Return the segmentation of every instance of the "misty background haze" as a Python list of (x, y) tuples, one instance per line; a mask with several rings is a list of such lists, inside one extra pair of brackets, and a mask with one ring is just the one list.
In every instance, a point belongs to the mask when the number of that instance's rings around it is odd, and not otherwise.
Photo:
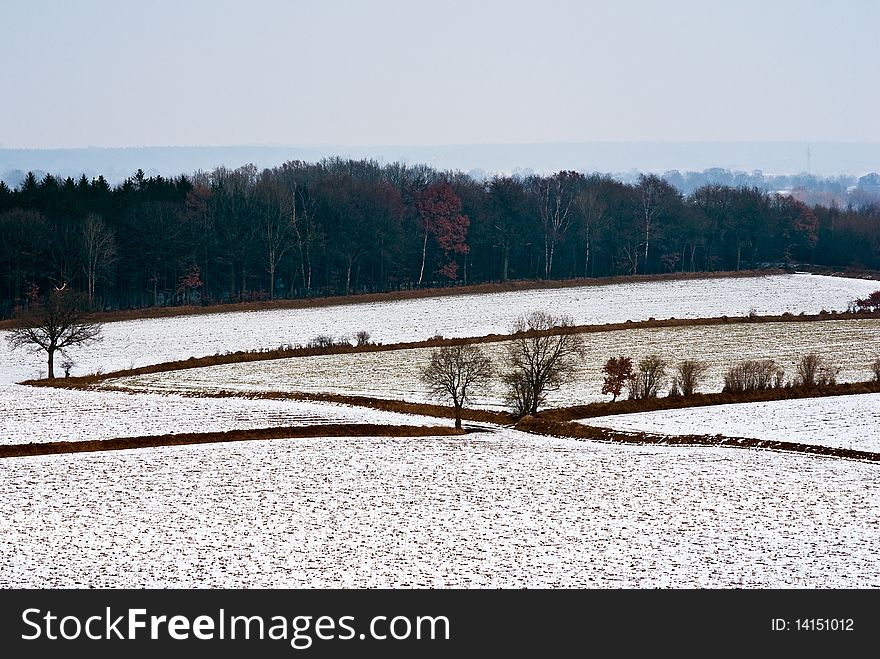
[[(784, 173), (859, 174), (878, 169), (880, 87), (876, 83), (880, 2), (848, 0), (835, 3), (801, 0), (719, 2), (702, 0), (592, 2), (560, 0), (426, 3), (397, 0), (122, 2), (104, 0), (3, 2), (0, 26), (0, 80), (7, 102), (0, 104), (0, 171), (35, 169), (67, 173), (68, 168), (130, 174), (133, 166), (168, 174), (247, 162), (268, 166), (285, 159), (335, 155), (425, 162), (436, 167), (511, 171), (516, 168), (612, 171), (724, 168)], [(254, 145), (260, 148), (227, 151), (23, 152), (16, 149), (213, 146)]]

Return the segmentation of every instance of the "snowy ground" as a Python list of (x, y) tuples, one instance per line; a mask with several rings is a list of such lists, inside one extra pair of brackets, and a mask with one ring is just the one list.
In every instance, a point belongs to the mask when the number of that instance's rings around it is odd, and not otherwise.
[(5, 513), (0, 518), (0, 587), (741, 587), (880, 587), (880, 466), (811, 456), (731, 449), (621, 446), (535, 437), (507, 431), (468, 438), (368, 439), (304, 439), (1, 460), (0, 491)]
[[(880, 320), (861, 319), (802, 323), (772, 323), (641, 329), (585, 334), (586, 353), (572, 383), (548, 396), (548, 406), (566, 406), (611, 399), (601, 393), (603, 377), (601, 367), (611, 355), (628, 354), (636, 360), (650, 353), (660, 354), (672, 364), (687, 358), (704, 360), (710, 365), (702, 391), (720, 391), (723, 386), (723, 374), (730, 366), (744, 359), (773, 358), (794, 378), (797, 359), (814, 350), (839, 369), (838, 382), (865, 381), (873, 377), (870, 365), (880, 354)], [(109, 384), (147, 391), (296, 391), (341, 393), (428, 402), (426, 389), (419, 379), (420, 371), (430, 358), (431, 349), (409, 350), (298, 358), (247, 363), (240, 363), (117, 379)], [(498, 382), (484, 394), (474, 399), (473, 405), (497, 409), (503, 405), (504, 393)], [(498, 365), (503, 364), (505, 343), (482, 344)]]
[(294, 426), (335, 423), (368, 423), (402, 425), (448, 425), (445, 420), (334, 404), (293, 401), (188, 398), (172, 395), (79, 391), (22, 387), (12, 388), (26, 397), (0, 414), (0, 444), (107, 439), (134, 436), (226, 431), (236, 429), (253, 429), (274, 426)]
[[(782, 275), (769, 277), (692, 280), (623, 284), (452, 297), (418, 299), (396, 302), (307, 309), (228, 313), (106, 323), (103, 342), (93, 347), (73, 352), (75, 374), (113, 370), (227, 351), (277, 346), (283, 343), (304, 343), (318, 334), (343, 335), (367, 328), (375, 341), (390, 342), (423, 339), (439, 333), (450, 337), (508, 332), (510, 321), (521, 312), (539, 308), (572, 315), (577, 323), (615, 322), (630, 319), (746, 314), (753, 307), (758, 313), (811, 312), (822, 310), (844, 310), (851, 299), (863, 297), (879, 285), (875, 281), (806, 275)], [(104, 395), (81, 392), (73, 399), (69, 393), (41, 392), (12, 384), (20, 380), (45, 376), (43, 356), (8, 350), (4, 332), (0, 332), (0, 409), (8, 420), (0, 437), (38, 437), (50, 427), (56, 432), (68, 432), (64, 428), (81, 427), (80, 434), (96, 438), (104, 435), (99, 418), (115, 417), (112, 424), (122, 430), (134, 404), (127, 400), (114, 407)], [(180, 422), (181, 406), (170, 399), (144, 399), (144, 407), (156, 409), (146, 427), (155, 432), (171, 432)], [(216, 405), (191, 402), (193, 425), (199, 428), (215, 415)], [(119, 435), (141, 434), (144, 414), (137, 416), (132, 429)], [(62, 409), (72, 401), (79, 419), (68, 418)], [(255, 416), (263, 414), (257, 405), (250, 408)], [(95, 429), (94, 437), (88, 434), (88, 423)], [(53, 420), (49, 427), (43, 420), (46, 415)], [(400, 390), (415, 389), (409, 383)]]
[[(305, 343), (319, 334), (350, 335), (359, 330), (371, 331), (373, 341), (386, 343), (426, 339), (438, 334), (445, 336), (474, 336), (508, 332), (513, 318), (524, 312), (541, 309), (557, 314), (570, 314), (577, 324), (597, 324), (630, 320), (696, 317), (746, 315), (752, 308), (761, 314), (814, 313), (823, 309), (844, 311), (849, 301), (864, 296), (880, 286), (877, 281), (808, 275), (781, 275), (764, 277), (693, 280), (635, 283), (420, 299), (309, 309), (227, 313), (137, 320), (105, 324), (103, 342), (96, 347), (75, 352), (74, 375), (113, 370), (228, 351), (277, 347), (282, 344)], [(46, 374), (42, 357), (10, 352), (4, 342), (0, 341), (0, 382), (13, 382)]]
[(584, 420), (586, 424), (617, 429), (650, 432), (668, 435), (702, 434), (719, 434), (731, 437), (743, 437), (821, 445), (866, 451), (880, 452), (880, 394), (859, 395), (724, 405), (601, 417)]

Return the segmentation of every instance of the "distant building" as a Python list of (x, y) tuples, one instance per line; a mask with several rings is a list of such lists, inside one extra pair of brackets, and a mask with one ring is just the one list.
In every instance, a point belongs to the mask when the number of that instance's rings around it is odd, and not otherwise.
[(858, 180), (857, 188), (869, 192), (880, 193), (880, 174), (873, 172), (860, 177)]

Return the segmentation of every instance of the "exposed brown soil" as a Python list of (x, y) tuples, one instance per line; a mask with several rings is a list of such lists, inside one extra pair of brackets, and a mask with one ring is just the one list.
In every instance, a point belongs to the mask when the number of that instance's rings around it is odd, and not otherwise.
[(208, 443), (219, 443), (240, 441), (322, 437), (412, 437), (460, 435), (464, 433), (451, 427), (403, 426), (368, 424), (329, 424), (292, 427), (275, 427), (259, 429), (204, 433), (172, 434), (113, 439), (0, 445), (0, 458), (147, 448), (166, 446), (183, 446)]
[(642, 445), (649, 444), (726, 447), (775, 450), (827, 456), (875, 462), (880, 462), (880, 453), (816, 445), (748, 438), (732, 438), (719, 435), (691, 435), (669, 436), (639, 432), (625, 433), (606, 428), (593, 427), (577, 423), (561, 421), (553, 421), (546, 418), (526, 417), (517, 422), (516, 429), (529, 433), (559, 437)]
[[(181, 316), (279, 309), (296, 309), (395, 301), (411, 299), (534, 290), (608, 285), (612, 284), (655, 281), (755, 277), (787, 273), (780, 269), (690, 273), (673, 273), (646, 275), (633, 275), (597, 278), (575, 278), (559, 280), (517, 280), (437, 288), (430, 288), (380, 293), (368, 293), (310, 298), (303, 298), (196, 306), (153, 307), (97, 313), (92, 316), (96, 322), (115, 322), (147, 318), (163, 318)], [(15, 319), (0, 320), (0, 329), (9, 329), (17, 326)]]
[(654, 319), (593, 325), (576, 325), (569, 327), (515, 334), (491, 334), (479, 337), (451, 338), (436, 337), (420, 341), (389, 344), (370, 344), (361, 346), (341, 345), (325, 347), (307, 347), (297, 346), (280, 349), (232, 352), (161, 363), (137, 368), (76, 377), (35, 380), (29, 380), (21, 383), (33, 386), (50, 386), (66, 388), (79, 388), (86, 387), (114, 378), (157, 373), (219, 365), (301, 357), (389, 351), (479, 343), (505, 342), (519, 336), (532, 336), (540, 334), (564, 334), (595, 333), (636, 329), (704, 326), (733, 324), (799, 322), (818, 322), (832, 320), (846, 320), (880, 318), (880, 312), (846, 313), (800, 314), (729, 316), (683, 319)]

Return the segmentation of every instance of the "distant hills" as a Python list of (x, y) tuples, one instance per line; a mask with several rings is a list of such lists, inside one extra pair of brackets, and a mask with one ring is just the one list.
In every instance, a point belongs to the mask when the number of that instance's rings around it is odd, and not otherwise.
[(568, 169), (633, 176), (636, 172), (697, 172), (716, 168), (739, 172), (779, 175), (805, 173), (826, 177), (845, 175), (858, 177), (870, 172), (880, 171), (880, 144), (845, 143), (751, 142), (588, 142), (582, 143), (440, 145), (436, 146), (361, 146), (339, 145), (277, 146), (215, 146), (43, 149), (0, 149), (0, 177), (14, 188), (27, 171), (77, 177), (84, 174), (89, 178), (102, 174), (113, 185), (142, 168), (148, 175), (176, 176), (223, 165), (233, 168), (250, 162), (260, 167), (276, 166), (288, 160), (314, 161), (330, 156), (373, 159), (383, 163), (399, 161), (414, 164), (424, 163), (438, 169), (460, 170), (480, 177), (498, 173), (545, 173)]

